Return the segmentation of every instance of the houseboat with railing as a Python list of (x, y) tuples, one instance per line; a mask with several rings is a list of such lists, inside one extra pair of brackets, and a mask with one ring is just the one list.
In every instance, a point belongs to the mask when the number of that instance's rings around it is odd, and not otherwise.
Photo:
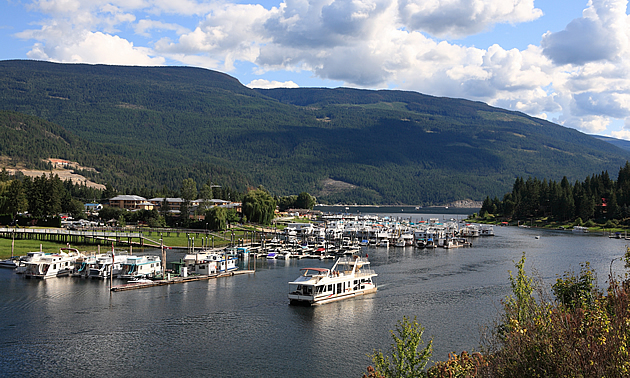
[(74, 252), (67, 253), (63, 252), (52, 254), (45, 254), (37, 259), (25, 263), (25, 271), (24, 273), (27, 278), (39, 278), (44, 279), (70, 275), (74, 267), (77, 258), (81, 257), (81, 255)]
[(161, 257), (157, 256), (137, 256), (128, 256), (122, 266), (121, 271), (118, 277), (123, 279), (146, 278), (152, 278), (162, 273)]
[(94, 263), (89, 266), (88, 273), (88, 277), (94, 279), (108, 279), (112, 276), (116, 277), (123, 273), (123, 266), (131, 256), (116, 252), (115, 251), (113, 259), (111, 253), (96, 256)]
[(301, 268), (302, 274), (288, 285), (293, 286), (288, 296), (291, 304), (316, 305), (354, 297), (360, 295), (376, 292), (377, 288), (374, 279), (377, 275), (373, 270), (369, 269), (370, 263), (367, 258), (354, 255), (341, 257), (335, 263), (332, 268)]

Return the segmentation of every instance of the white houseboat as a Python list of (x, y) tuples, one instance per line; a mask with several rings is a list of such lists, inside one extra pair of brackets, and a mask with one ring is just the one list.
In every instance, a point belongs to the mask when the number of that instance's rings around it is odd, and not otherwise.
[[(88, 273), (88, 278), (99, 279), (107, 279), (111, 276), (117, 276), (121, 274), (123, 270), (123, 264), (127, 262), (128, 255), (124, 255), (116, 253), (115, 252), (113, 260), (111, 253), (96, 256), (95, 262), (89, 266)], [(112, 259), (114, 262), (112, 265)]]
[(370, 293), (376, 292), (377, 288), (373, 279), (378, 275), (372, 270), (368, 268), (370, 263), (366, 258), (355, 256), (340, 257), (331, 269), (321, 268), (301, 268), (302, 274), (293, 281), (288, 283), (293, 287), (288, 296), (291, 304), (317, 305)]
[[(186, 269), (186, 274), (194, 274), (209, 275), (228, 271), (232, 271), (237, 269), (236, 263), (238, 258), (234, 256), (210, 251), (203, 251), (192, 254), (187, 254), (182, 260), (182, 267)], [(180, 275), (182, 272), (180, 267), (180, 269)]]
[(41, 251), (37, 252), (28, 252), (26, 256), (24, 256), (20, 257), (18, 261), (16, 270), (15, 272), (19, 274), (24, 274), (26, 271), (27, 266), (26, 264), (30, 262), (34, 262), (37, 261), (46, 255), (46, 253), (45, 253)]
[(74, 267), (76, 259), (82, 255), (72, 252), (70, 253), (60, 252), (55, 254), (47, 254), (34, 261), (26, 262), (25, 265), (26, 268), (24, 273), (27, 278), (40, 278), (45, 279), (55, 277), (70, 275)]
[(126, 279), (143, 278), (151, 278), (162, 273), (161, 258), (158, 256), (127, 256), (126, 261), (122, 264), (122, 268), (118, 278)]

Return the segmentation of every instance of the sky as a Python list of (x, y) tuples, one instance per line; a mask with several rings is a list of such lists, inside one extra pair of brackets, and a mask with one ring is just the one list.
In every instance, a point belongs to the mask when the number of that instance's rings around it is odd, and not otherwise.
[(431, 95), (469, 99), (538, 117), (591, 134), (605, 135), (630, 140), (630, 21), (625, 0), (222, 0), (0, 0), (0, 60), (29, 59), (68, 63), (156, 66), (194, 66), (225, 72), (249, 87), (342, 87), (409, 90)]

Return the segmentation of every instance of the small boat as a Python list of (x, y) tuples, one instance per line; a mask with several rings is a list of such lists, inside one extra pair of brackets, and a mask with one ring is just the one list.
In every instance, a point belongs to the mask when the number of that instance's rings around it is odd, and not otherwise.
[(572, 232), (577, 233), (587, 233), (589, 232), (588, 227), (582, 226), (574, 226), (572, 230)]
[(149, 279), (145, 278), (134, 278), (130, 280), (129, 279), (128, 283), (133, 284), (151, 283), (153, 283), (153, 281)]
[(316, 305), (354, 297), (360, 295), (376, 292), (377, 288), (373, 279), (378, 275), (372, 270), (367, 268), (370, 263), (367, 258), (356, 256), (344, 256), (337, 260), (331, 269), (321, 268), (305, 268), (299, 269), (302, 273), (299, 277), (288, 283), (294, 288), (288, 295), (291, 304)]
[(495, 235), (494, 230), (492, 225), (481, 225), (479, 231), (479, 235), (482, 236), (493, 236)]
[(14, 260), (16, 259), (8, 259), (4, 260), (1, 260), (0, 263), (0, 268), (5, 268), (14, 269), (18, 267), (18, 263)]
[(540, 239), (540, 235), (536, 235), (535, 238), (536, 239)]

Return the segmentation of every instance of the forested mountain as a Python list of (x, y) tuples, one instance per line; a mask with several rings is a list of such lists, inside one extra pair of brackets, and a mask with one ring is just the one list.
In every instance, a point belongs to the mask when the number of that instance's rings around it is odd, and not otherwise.
[(610, 137), (598, 135), (593, 135), (594, 138), (610, 143), (620, 148), (625, 150), (630, 151), (630, 141), (626, 140), (618, 139)]
[[(253, 90), (245, 87), (232, 77), (209, 70), (185, 67), (131, 67), (54, 63), (30, 61), (0, 61), (0, 109), (42, 118), (26, 118), (31, 122), (58, 128), (52, 133), (67, 142), (49, 149), (51, 157), (70, 158), (100, 171), (89, 178), (102, 183), (109, 182), (120, 190), (143, 186), (177, 188), (185, 177), (244, 190), (248, 186), (264, 185), (272, 194), (285, 195), (306, 191), (317, 196), (319, 201), (384, 204), (441, 204), (457, 199), (502, 196), (511, 189), (516, 177), (532, 176), (558, 180), (565, 176), (574, 181), (604, 170), (616, 173), (630, 157), (629, 152), (575, 130), (477, 102), (428, 96), (413, 92), (307, 88), (295, 89)], [(6, 142), (0, 145), (0, 155), (20, 157), (36, 164), (26, 147), (20, 151), (8, 146), (28, 146), (0, 120), (0, 125), (8, 130)]]

